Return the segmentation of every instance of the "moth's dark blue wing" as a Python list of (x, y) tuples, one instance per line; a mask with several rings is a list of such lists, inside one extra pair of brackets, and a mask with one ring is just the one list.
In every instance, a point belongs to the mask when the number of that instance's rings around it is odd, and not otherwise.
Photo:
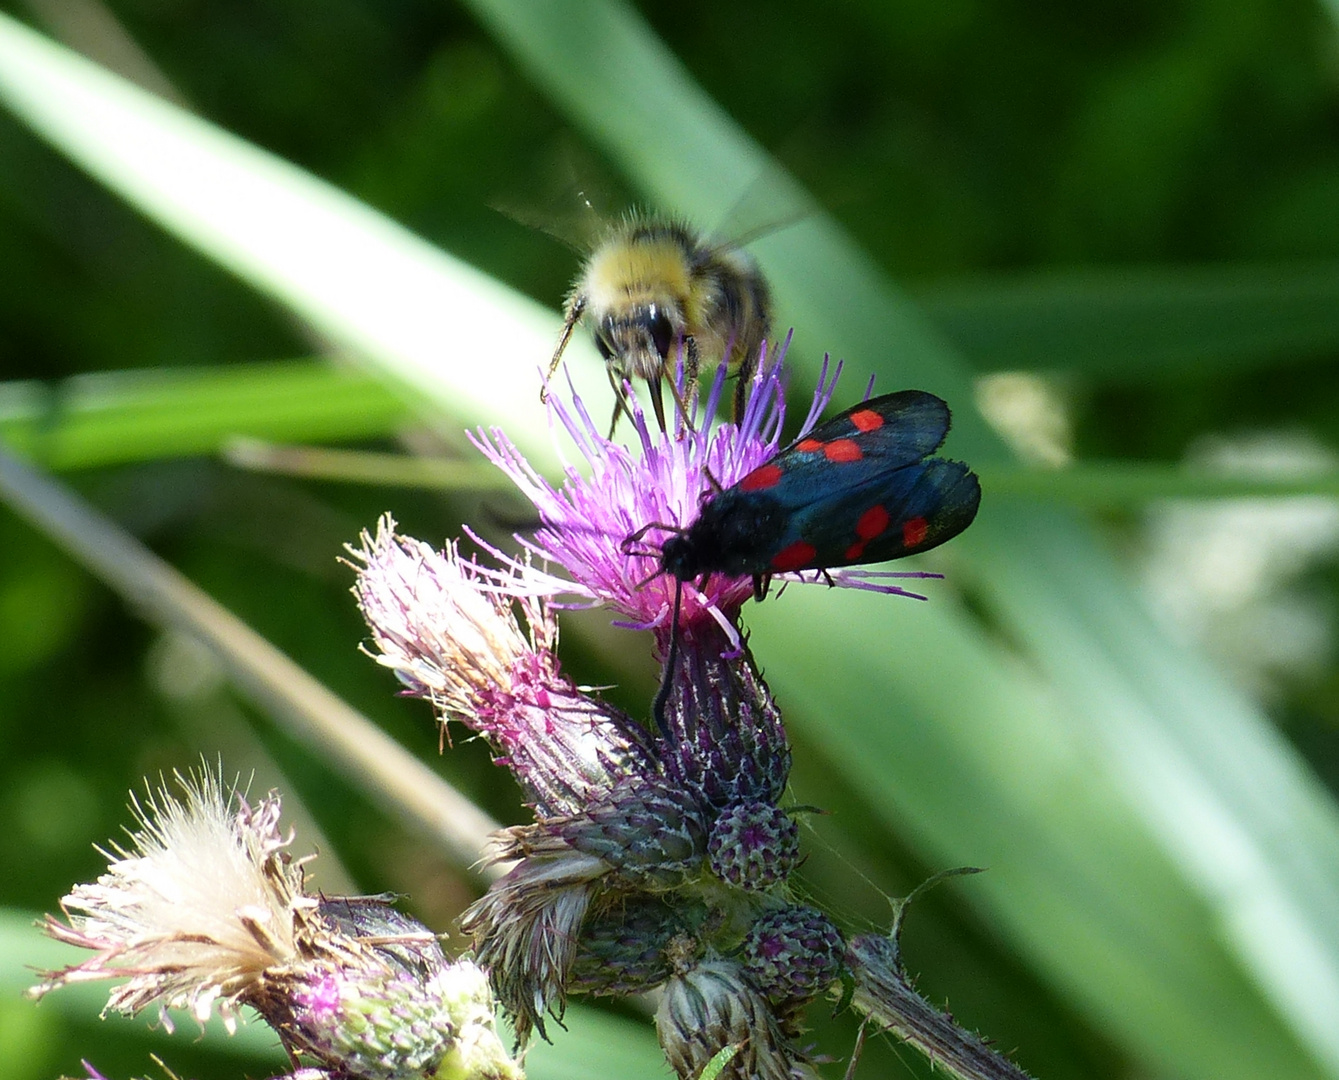
[[(820, 426), (761, 465), (720, 496), (723, 520), (739, 518), (745, 508), (765, 506), (771, 530), (759, 550), (747, 553), (754, 573), (844, 566), (893, 559), (932, 548), (958, 534), (974, 519), (981, 495), (977, 479), (964, 464), (928, 456), (942, 444), (950, 424), (950, 411), (941, 398), (913, 389), (864, 401)], [(742, 543), (723, 543), (718, 545), (740, 555)]]
[(770, 568), (776, 571), (835, 567), (884, 561), (926, 551), (961, 533), (974, 520), (980, 501), (979, 481), (965, 464), (938, 458), (931, 458), (901, 468), (866, 473), (862, 483), (832, 487), (789, 514), (784, 535), (778, 538)]
[(739, 483), (742, 491), (767, 491), (786, 509), (802, 513), (813, 502), (826, 502), (833, 493), (855, 489), (891, 472), (918, 463), (942, 443), (950, 425), (948, 405), (933, 395), (915, 390), (886, 395), (863, 402), (823, 424), (782, 451)]
[(948, 406), (942, 399), (924, 391), (907, 390), (870, 399), (851, 408), (819, 426), (786, 449), (783, 453), (811, 453), (838, 440), (852, 440), (858, 444), (866, 458), (877, 459), (887, 466), (913, 463), (933, 453), (943, 442), (950, 428), (951, 416)]
[[(842, 514), (856, 522), (854, 529), (836, 541), (838, 549), (845, 544), (835, 565), (883, 561), (927, 551), (955, 537), (973, 522), (979, 507), (981, 491), (978, 478), (964, 463), (931, 457), (919, 464), (892, 473), (886, 486), (875, 486), (851, 495), (847, 508), (834, 510), (834, 520)], [(887, 512), (887, 525), (876, 533), (875, 529), (883, 520), (883, 512)]]

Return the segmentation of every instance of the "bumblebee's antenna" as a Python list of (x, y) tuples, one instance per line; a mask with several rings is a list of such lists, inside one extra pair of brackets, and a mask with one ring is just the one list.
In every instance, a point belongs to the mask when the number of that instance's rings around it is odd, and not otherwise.
[(577, 324), (584, 313), (587, 303), (587, 299), (584, 294), (576, 294), (571, 301), (558, 342), (541, 389), (540, 399), (541, 403), (546, 403), (548, 398), (548, 386), (554, 375)]

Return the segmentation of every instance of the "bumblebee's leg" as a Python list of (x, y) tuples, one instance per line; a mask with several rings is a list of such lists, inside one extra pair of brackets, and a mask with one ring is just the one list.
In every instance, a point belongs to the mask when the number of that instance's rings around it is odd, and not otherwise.
[(614, 406), (612, 414), (608, 438), (613, 440), (620, 414), (626, 413), (631, 421), (632, 415), (627, 403), (622, 379), (617, 376), (612, 366), (606, 365), (606, 371), (612, 388), (614, 392)]
[(740, 422), (744, 415), (749, 391), (757, 365), (759, 349), (745, 348), (742, 352), (738, 369), (736, 373), (737, 382), (735, 387), (733, 405), (733, 418), (736, 423)]
[(586, 306), (586, 297), (578, 293), (570, 299), (560, 337), (541, 388), (540, 400), (542, 404), (547, 401), (549, 383), (554, 375), (577, 324), (580, 320)]
[(676, 426), (676, 431), (680, 432), (685, 429), (692, 430), (690, 407), (676, 382), (669, 380), (669, 386), (675, 403), (678, 419)]
[(683, 395), (690, 404), (695, 404), (698, 396), (698, 383), (700, 372), (701, 357), (696, 339), (691, 336), (685, 336), (686, 353), (684, 366), (687, 393)]

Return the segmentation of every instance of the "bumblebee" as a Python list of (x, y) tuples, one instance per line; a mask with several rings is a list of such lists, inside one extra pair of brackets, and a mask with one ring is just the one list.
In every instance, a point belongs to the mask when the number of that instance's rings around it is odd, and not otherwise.
[(734, 397), (735, 417), (742, 415), (749, 379), (758, 364), (760, 350), (770, 332), (771, 302), (767, 284), (752, 258), (736, 245), (714, 243), (681, 221), (654, 215), (632, 214), (609, 228), (590, 253), (565, 302), (563, 329), (548, 371), (543, 398), (578, 322), (589, 324), (615, 393), (611, 437), (621, 412), (629, 412), (623, 384), (634, 377), (648, 382), (652, 405), (661, 430), (666, 430), (660, 384), (667, 382), (683, 417), (689, 412), (673, 376), (681, 356), (689, 401), (696, 397), (699, 371), (724, 365), (739, 372)]

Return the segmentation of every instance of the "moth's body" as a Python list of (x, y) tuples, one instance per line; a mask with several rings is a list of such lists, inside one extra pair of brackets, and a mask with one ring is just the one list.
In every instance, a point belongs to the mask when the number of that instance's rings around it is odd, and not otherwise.
[(592, 250), (566, 301), (564, 330), (550, 368), (551, 377), (576, 324), (585, 320), (606, 363), (617, 398), (615, 421), (624, 404), (623, 382), (639, 378), (651, 385), (652, 403), (663, 430), (664, 420), (660, 391), (661, 379), (668, 380), (673, 391), (676, 366), (682, 358), (689, 399), (695, 394), (698, 372), (724, 365), (740, 374), (735, 396), (736, 414), (742, 409), (746, 385), (770, 330), (771, 295), (754, 261), (738, 247), (714, 243), (683, 223), (661, 217), (635, 215), (613, 226)]
[(820, 571), (895, 559), (929, 550), (961, 533), (976, 516), (981, 494), (978, 478), (964, 463), (931, 456), (942, 445), (952, 421), (947, 404), (932, 394), (911, 389), (866, 400), (808, 432), (701, 505), (695, 518), (682, 528), (654, 523), (628, 539), (636, 540), (651, 527), (670, 531), (660, 549), (660, 570), (676, 580), (667, 671), (654, 701), (652, 711), (661, 732), (670, 732), (665, 717), (677, 649), (682, 584), (697, 578), (703, 588), (712, 574), (753, 578), (754, 596), (763, 599), (773, 574)]
[(742, 497), (736, 489), (726, 489), (704, 505), (698, 516), (688, 529), (665, 539), (662, 548), (662, 568), (682, 582), (716, 573), (731, 576), (755, 575), (778, 547), (780, 538), (790, 525), (787, 507), (778, 499), (767, 496)]
[(930, 456), (942, 443), (951, 423), (947, 405), (936, 396), (920, 391), (904, 391), (861, 402), (809, 433), (703, 504), (693, 522), (666, 538), (661, 549), (661, 568), (681, 582), (719, 574), (755, 577), (755, 590), (761, 595), (771, 574), (813, 569), (822, 570), (899, 558), (931, 549), (963, 531), (975, 517), (980, 499), (979, 479), (963, 463)]

